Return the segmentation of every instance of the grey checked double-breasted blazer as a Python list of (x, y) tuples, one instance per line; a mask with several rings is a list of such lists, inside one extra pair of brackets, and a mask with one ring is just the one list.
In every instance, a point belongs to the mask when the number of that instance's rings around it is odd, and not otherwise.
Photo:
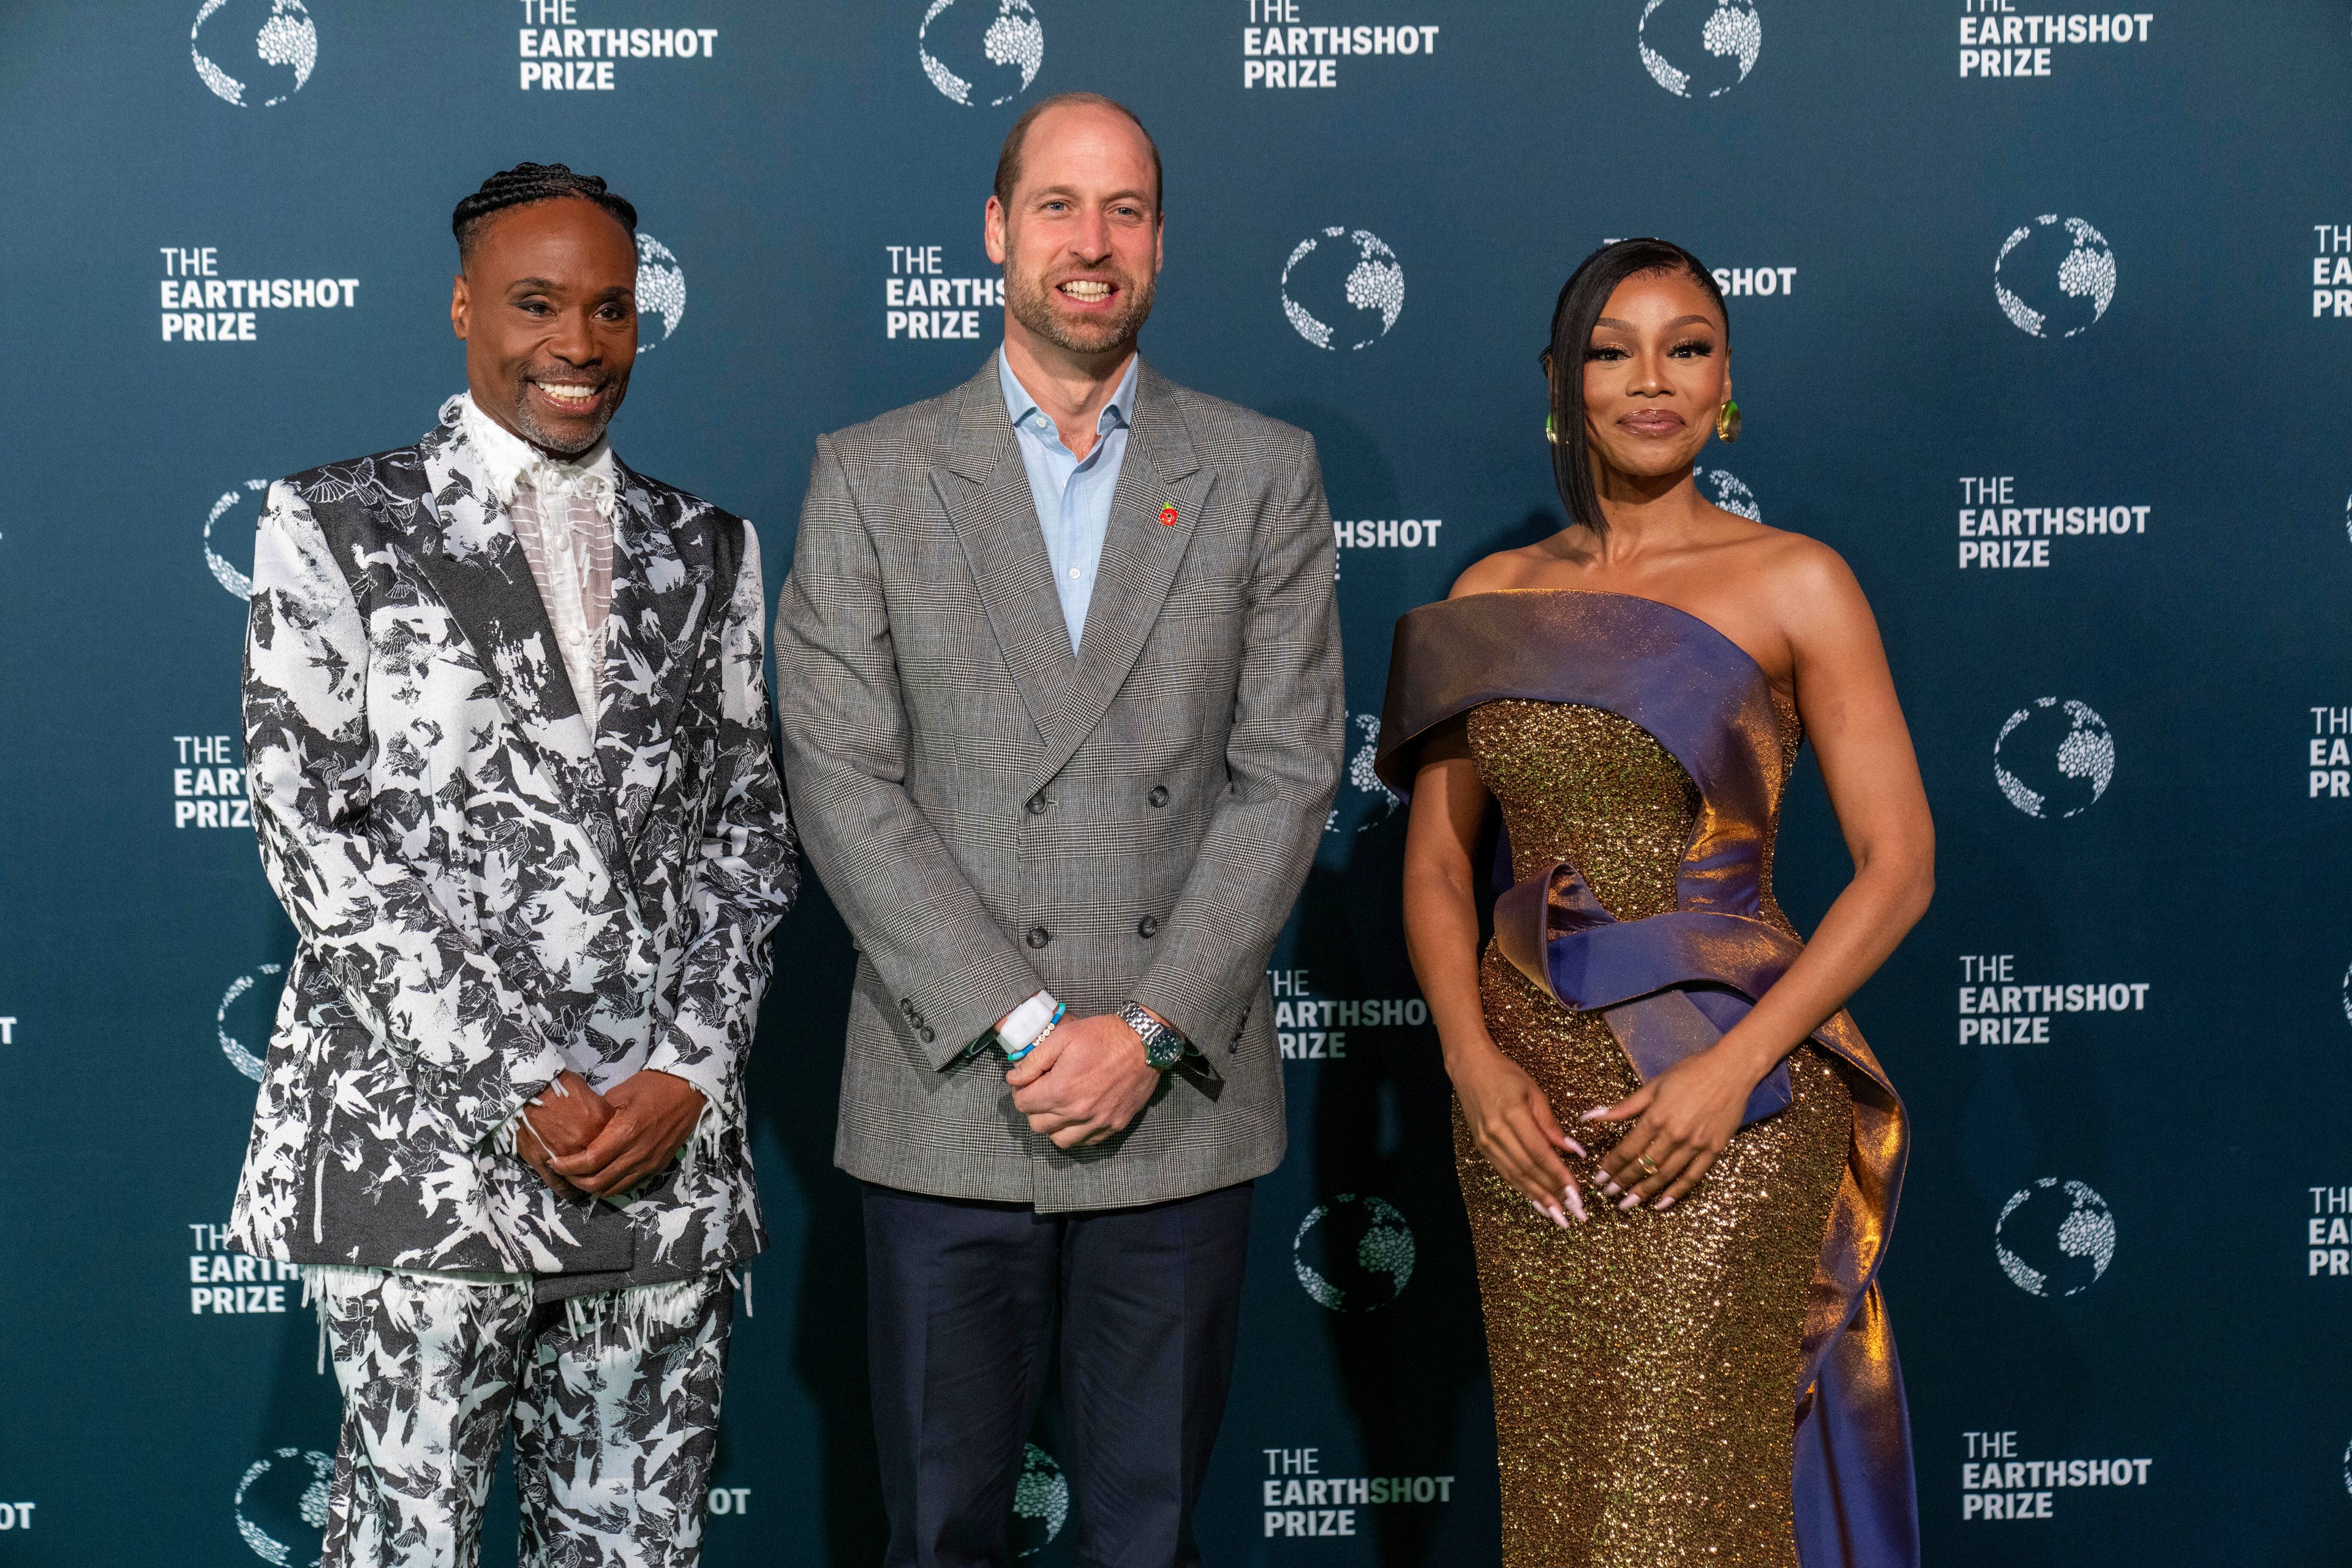
[[(1300, 430), (1174, 384), (1145, 364), (1079, 653), (1073, 657), (1025, 469), (992, 361), (958, 390), (821, 439), (774, 639), (786, 773), (807, 853), (862, 949), (850, 1005), (835, 1162), (856, 1176), (904, 1190), (1071, 1209), (1131, 1205), (1192, 1194), (1265, 1173), (1284, 1153), (1283, 1088), (1264, 966), (1312, 861), (1341, 765), (1345, 721), (1331, 530), (1312, 439)], [(1066, 1153), (1031, 1131), (1013, 1105), (1000, 1053), (965, 1050), (1042, 983), (1081, 1016), (1139, 1002), (1171, 1021), (1202, 1054), (1169, 1078), (1130, 1129), (1102, 1145)]]
[[(761, 648), (764, 606), (755, 538), (742, 521), (621, 466), (601, 708), (587, 712), (572, 689), (536, 581), (467, 440), (456, 399), (419, 444), (295, 475), (270, 487), (257, 543), (244, 688), (247, 758), (264, 868), (298, 931), (232, 1218), (245, 1251), (289, 1261), (569, 1276), (552, 1295), (596, 1280), (677, 1279), (737, 1261), (763, 1244), (748, 1155), (743, 1071), (770, 961), (768, 936), (796, 889), (797, 858), (771, 746)], [(569, 1066), (601, 1090), (646, 1067), (692, 1081), (710, 1106), (688, 1153), (620, 1205), (558, 1198), (503, 1139), (520, 1106)]]

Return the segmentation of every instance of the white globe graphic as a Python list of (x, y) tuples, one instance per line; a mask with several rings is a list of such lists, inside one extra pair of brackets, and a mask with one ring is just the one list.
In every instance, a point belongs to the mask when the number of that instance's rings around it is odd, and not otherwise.
[(919, 30), (919, 59), (924, 72), (940, 92), (961, 106), (984, 100), (991, 108), (1007, 103), (1031, 85), (1041, 64), (1045, 40), (1042, 26), (1030, 0), (931, 0)]
[(2100, 233), (2082, 219), (2044, 214), (2009, 235), (1995, 259), (1996, 298), (2004, 314), (2021, 331), (2037, 337), (2073, 337), (2102, 318), (2115, 295), (2117, 273), (2114, 254)]
[(305, 85), (317, 61), (316, 28), (301, 0), (204, 0), (191, 30), (191, 51), (195, 70), (210, 92), (233, 106), (247, 107), (257, 100), (262, 108), (282, 103)]
[(250, 540), (256, 525), (255, 520), (247, 519), (244, 506), (267, 492), (268, 480), (249, 479), (241, 487), (223, 492), (209, 510), (202, 531), (204, 556), (208, 570), (225, 590), (241, 599), (250, 598), (253, 585), (250, 577), (215, 547), (215, 535), (217, 527), (224, 543), (233, 535)]
[[(283, 964), (268, 963), (232, 981), (223, 996), (216, 1013), (216, 1035), (223, 1053), (231, 1065), (245, 1077), (257, 1082), (263, 1078), (268, 1026), (273, 1018), (276, 997), (274, 993), (263, 992), (266, 1000), (240, 1011), (239, 1026), (248, 1029), (262, 1045), (261, 1053), (250, 1048), (231, 1029), (230, 1010), (266, 977), (283, 973)], [(262, 1027), (255, 1028), (250, 1016), (257, 1013)]]
[(1996, 1223), (1996, 1258), (2004, 1273), (2021, 1289), (2043, 1299), (2071, 1296), (2089, 1288), (2102, 1277), (2112, 1261), (2116, 1243), (2116, 1222), (2103, 1197), (2084, 1183), (2045, 1176), (2011, 1196)]
[(1357, 1313), (1373, 1311), (1396, 1300), (1410, 1281), (1415, 1257), (1414, 1238), (1402, 1214), (1380, 1197), (1343, 1194), (1307, 1213), (1294, 1237), (1294, 1268), (1303, 1289), (1317, 1303), (1333, 1311)]
[(310, 1568), (320, 1561), (321, 1533), (327, 1520), (330, 1484), (335, 1463), (332, 1454), (282, 1447), (247, 1468), (232, 1500), (236, 1531), (256, 1555), (278, 1568), (295, 1563)]
[[(1329, 226), (1298, 243), (1285, 264), (1281, 282), (1283, 310), (1299, 336), (1319, 349), (1335, 350), (1343, 336), (1349, 349), (1361, 350), (1379, 341), (1396, 324), (1404, 298), (1404, 276), (1394, 252), (1368, 230)], [(1352, 249), (1333, 242), (1348, 240)]]
[(2343, 1008), (2348, 1024), (2352, 1022), (2352, 967), (2347, 967), (2343, 982), (2341, 999)]
[(1761, 521), (1760, 509), (1751, 489), (1727, 469), (1695, 469), (1695, 478), (1703, 495), (1719, 508), (1754, 521)]
[(2347, 538), (2352, 538), (2352, 498), (2347, 498), (2346, 511), (2347, 531)]
[(652, 236), (640, 232), (635, 236), (640, 261), (635, 284), (639, 318), (639, 355), (656, 346), (656, 341), (649, 341), (645, 317), (659, 317), (664, 328), (659, 342), (666, 342), (676, 331), (687, 309), (687, 288), (683, 271), (674, 252)]
[(1718, 97), (1747, 79), (1760, 54), (1761, 21), (1756, 7), (1743, 0), (1646, 0), (1636, 35), (1641, 58), (1649, 74), (1662, 87), (1680, 97)]
[(2021, 812), (2038, 818), (2063, 819), (2079, 815), (2102, 797), (2115, 773), (2116, 746), (2102, 717), (2082, 701), (2043, 697), (2012, 713), (2000, 729), (1994, 747), (1995, 780), (2003, 795)]
[(1048, 1453), (1033, 1443), (1025, 1446), (1024, 1469), (1016, 1486), (1013, 1503), (1013, 1542), (1016, 1556), (1026, 1557), (1035, 1555), (1058, 1536), (1067, 1521), (1071, 1500), (1069, 1485), (1060, 1466)]

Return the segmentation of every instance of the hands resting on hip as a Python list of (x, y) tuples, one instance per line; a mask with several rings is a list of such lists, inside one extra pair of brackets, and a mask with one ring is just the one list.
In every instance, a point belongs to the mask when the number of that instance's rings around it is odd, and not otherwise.
[(625, 1194), (666, 1165), (692, 1134), (707, 1103), (699, 1090), (684, 1079), (655, 1070), (638, 1071), (601, 1096), (576, 1072), (568, 1070), (524, 1108), (517, 1147), (521, 1156), (554, 1191), (565, 1196), (611, 1197)]
[(1149, 1063), (1140, 1037), (1114, 1013), (1066, 1019), (1005, 1074), (1015, 1105), (1034, 1131), (1048, 1137), (1058, 1149), (1069, 1150), (1103, 1142), (1126, 1130), (1158, 1089), (1162, 1075)]

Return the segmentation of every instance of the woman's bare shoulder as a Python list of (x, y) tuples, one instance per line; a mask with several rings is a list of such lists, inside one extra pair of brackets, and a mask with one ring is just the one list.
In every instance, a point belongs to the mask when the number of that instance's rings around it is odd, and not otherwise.
[(1475, 562), (1456, 578), (1447, 596), (1456, 598), (1483, 593), (1505, 591), (1525, 585), (1542, 559), (1538, 548), (1531, 546), (1496, 552)]

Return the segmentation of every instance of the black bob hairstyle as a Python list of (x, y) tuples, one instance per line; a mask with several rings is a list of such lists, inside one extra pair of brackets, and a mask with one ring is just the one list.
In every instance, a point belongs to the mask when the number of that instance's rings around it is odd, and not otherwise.
[(1571, 521), (1604, 534), (1608, 527), (1591, 470), (1583, 393), (1583, 368), (1592, 331), (1614, 289), (1630, 278), (1654, 272), (1685, 272), (1691, 276), (1713, 300), (1725, 323), (1727, 353), (1728, 349), (1728, 314), (1721, 290), (1711, 272), (1690, 251), (1663, 239), (1645, 237), (1612, 241), (1591, 253), (1571, 274), (1560, 292), (1552, 320), (1550, 342), (1542, 357), (1549, 385), (1549, 407), (1553, 435), (1551, 452), (1556, 487)]
[(458, 201), (452, 214), (452, 230), (459, 247), (461, 265), (470, 258), (477, 226), (483, 219), (513, 207), (566, 197), (584, 199), (601, 207), (634, 237), (638, 216), (633, 205), (611, 190), (600, 176), (577, 174), (562, 163), (544, 164), (526, 162), (490, 175), (478, 190)]

